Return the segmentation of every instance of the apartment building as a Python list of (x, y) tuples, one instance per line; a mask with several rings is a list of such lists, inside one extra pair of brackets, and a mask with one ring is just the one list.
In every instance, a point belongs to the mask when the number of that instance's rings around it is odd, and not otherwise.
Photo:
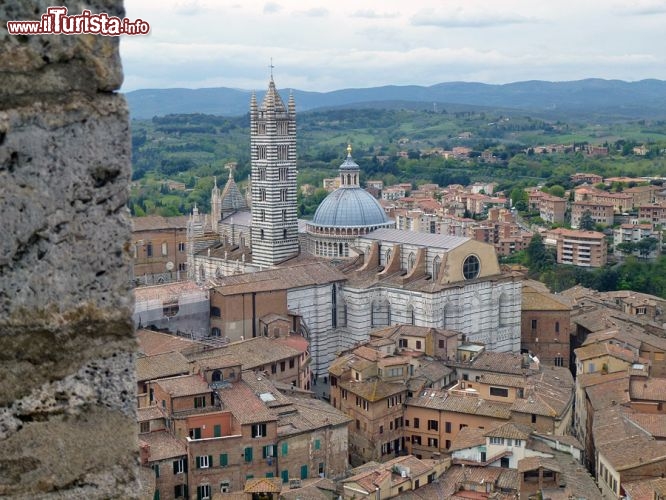
[[(628, 253), (652, 260), (661, 254), (662, 240), (662, 231), (655, 231), (651, 223), (644, 223), (642, 224), (623, 224), (618, 228), (614, 229), (613, 234), (613, 250), (616, 255), (627, 255), (622, 250), (623, 246), (619, 246), (623, 243), (628, 244), (634, 250)], [(654, 246), (649, 248), (647, 245), (643, 251), (640, 242), (649, 238), (654, 239)]]
[(662, 202), (646, 205), (642, 205), (638, 207), (638, 217), (639, 221), (649, 221), (654, 226), (658, 225), (666, 227), (666, 202), (662, 201)]
[(623, 213), (631, 210), (633, 202), (633, 195), (620, 192), (616, 192), (612, 193), (592, 187), (584, 186), (574, 190), (574, 202), (589, 202), (606, 204), (610, 204), (613, 208), (615, 212)]
[(592, 231), (579, 231), (560, 228), (546, 232), (544, 240), (545, 245), (555, 246), (557, 253), (557, 262), (561, 264), (568, 264), (583, 267), (600, 267), (606, 264), (607, 260), (607, 242), (603, 233)]
[(587, 183), (593, 185), (603, 182), (603, 177), (600, 175), (589, 173), (576, 173), (570, 176), (572, 182), (576, 184), (581, 183)]
[(614, 211), (613, 205), (609, 203), (599, 202), (582, 201), (572, 203), (571, 208), (571, 227), (575, 229), (580, 227), (581, 220), (588, 212), (595, 224), (603, 224), (608, 226), (613, 225)]

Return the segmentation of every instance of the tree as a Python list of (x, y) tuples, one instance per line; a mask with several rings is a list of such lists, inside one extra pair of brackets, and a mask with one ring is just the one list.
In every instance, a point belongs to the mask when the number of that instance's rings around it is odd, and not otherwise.
[(511, 191), (510, 196), (511, 202), (514, 207), (520, 200), (527, 203), (529, 199), (527, 192), (523, 188), (517, 187)]
[(539, 233), (535, 233), (530, 242), (526, 250), (527, 262), (530, 272), (539, 273), (552, 267), (555, 261), (551, 252), (546, 249), (543, 239)]
[(549, 191), (552, 196), (556, 196), (561, 198), (564, 197), (565, 191), (564, 187), (563, 187), (559, 185), (554, 185), (549, 188)]
[(657, 249), (658, 241), (655, 237), (648, 237), (643, 239), (642, 239), (636, 244), (636, 248), (642, 258), (647, 259), (652, 252)]
[(616, 248), (621, 252), (626, 255), (631, 255), (636, 249), (636, 245), (634, 242), (628, 241), (617, 244)]
[(595, 225), (594, 219), (593, 219), (590, 211), (586, 210), (582, 215), (579, 224), (579, 228), (582, 230), (590, 231), (594, 229)]

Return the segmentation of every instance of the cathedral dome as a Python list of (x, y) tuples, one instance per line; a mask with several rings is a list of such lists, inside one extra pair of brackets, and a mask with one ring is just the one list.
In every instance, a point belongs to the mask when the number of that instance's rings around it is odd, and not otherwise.
[(312, 220), (312, 225), (323, 227), (333, 227), (344, 228), (378, 226), (393, 225), (378, 202), (370, 193), (359, 187), (344, 187), (338, 189), (327, 196), (318, 207)]

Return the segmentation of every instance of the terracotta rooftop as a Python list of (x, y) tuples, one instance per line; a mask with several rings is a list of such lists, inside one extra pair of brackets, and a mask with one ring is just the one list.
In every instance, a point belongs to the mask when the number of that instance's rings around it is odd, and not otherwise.
[(618, 471), (626, 470), (649, 463), (666, 461), (666, 444), (662, 441), (657, 441), (646, 431), (632, 422), (630, 417), (631, 411), (618, 405), (596, 412), (593, 424), (593, 438), (597, 451)]
[(552, 471), (561, 472), (561, 468), (555, 459), (546, 457), (535, 456), (533, 457), (524, 458), (518, 461), (517, 469), (520, 473), (533, 470), (540, 468), (544, 468)]
[(449, 452), (485, 445), (486, 441), (485, 433), (488, 432), (484, 429), (469, 427), (461, 428), (453, 440), (449, 449)]
[(532, 433), (532, 429), (530, 427), (520, 424), (511, 422), (507, 422), (499, 426), (492, 430), (485, 433), (485, 437), (496, 437), (514, 439), (527, 440)]
[(189, 373), (189, 363), (185, 357), (179, 352), (169, 352), (150, 356), (138, 357), (136, 360), (136, 374), (138, 382), (146, 381)]
[(574, 381), (570, 371), (563, 367), (543, 367), (542, 372), (528, 376), (528, 385), (525, 390), (523, 398), (516, 399), (512, 405), (512, 410), (524, 413), (532, 413), (557, 418), (563, 416), (573, 404), (573, 395)]
[(263, 478), (256, 478), (248, 479), (245, 484), (244, 491), (246, 493), (280, 493), (282, 489), (282, 482), (280, 478), (269, 478), (265, 477)]
[(572, 308), (571, 302), (567, 297), (553, 294), (548, 290), (533, 284), (532, 280), (523, 282), (521, 311), (543, 311), (547, 310), (554, 311), (570, 311)]
[(207, 299), (208, 291), (192, 281), (180, 281), (178, 282), (168, 283), (150, 286), (145, 286), (134, 288), (134, 296), (137, 303), (154, 300), (158, 300), (163, 302), (180, 299), (182, 301), (183, 297), (200, 296)]
[(630, 482), (623, 482), (622, 486), (626, 494), (634, 500), (652, 500), (660, 497), (656, 495), (666, 496), (666, 478), (656, 478)]
[(523, 358), (521, 354), (515, 353), (486, 351), (484, 350), (470, 363), (457, 363), (462, 367), (468, 367), (472, 369), (487, 371), (497, 373), (522, 375), (524, 371), (522, 367)]
[(666, 378), (657, 378), (651, 377), (646, 380), (644, 379), (634, 379), (631, 381), (629, 389), (632, 400), (662, 401), (666, 401)]
[(176, 351), (179, 351), (199, 344), (195, 341), (169, 334), (151, 331), (152, 330), (139, 329), (136, 334), (139, 345), (139, 351), (144, 353), (147, 356)]
[(634, 354), (632, 350), (624, 348), (620, 346), (606, 342), (588, 344), (574, 350), (577, 360), (583, 361), (604, 356), (611, 356), (629, 363), (637, 362), (639, 360), (637, 355)]
[(412, 406), (459, 413), (487, 416), (495, 418), (508, 420), (511, 415), (511, 404), (488, 401), (475, 396), (463, 396), (451, 394), (444, 390), (425, 389), (420, 395), (407, 399), (406, 404)]
[(626, 370), (621, 371), (605, 374), (601, 371), (593, 373), (581, 374), (577, 375), (576, 380), (577, 385), (583, 388), (605, 383), (611, 380), (616, 380), (630, 377)]
[(339, 383), (340, 387), (346, 389), (353, 394), (361, 397), (371, 402), (379, 401), (383, 399), (407, 391), (406, 385), (399, 383), (386, 382), (376, 377), (371, 379), (360, 381), (345, 381)]
[(164, 229), (181, 229), (185, 230), (187, 228), (188, 216), (182, 216), (166, 217), (151, 215), (152, 216), (136, 217), (131, 217), (130, 220), (133, 232), (142, 231), (148, 231)]
[(319, 262), (308, 262), (285, 267), (245, 274), (222, 277), (211, 280), (215, 292), (224, 295), (234, 295), (243, 293), (282, 290), (317, 285), (346, 280), (345, 275), (327, 263)]
[(159, 407), (155, 405), (145, 407), (137, 409), (137, 422), (142, 422), (164, 418), (164, 415)]
[(666, 414), (658, 414), (636, 413), (629, 415), (629, 418), (654, 437), (658, 439), (666, 439)]
[(241, 362), (238, 358), (231, 354), (219, 349), (215, 349), (214, 351), (208, 351), (209, 355), (197, 357), (193, 364), (198, 369), (205, 370), (203, 371), (218, 369), (229, 368), (237, 366), (241, 366)]
[(478, 381), (480, 383), (489, 385), (498, 386), (520, 388), (524, 388), (527, 380), (526, 377), (520, 376), (491, 373), (487, 372), (480, 375)]
[(592, 406), (595, 411), (614, 405), (626, 403), (630, 401), (629, 392), (629, 377), (627, 377), (607, 381), (602, 383), (587, 387), (586, 392)]
[(162, 389), (173, 397), (180, 397), (191, 396), (201, 394), (206, 394), (212, 392), (207, 382), (200, 375), (185, 375), (171, 378), (157, 380), (156, 382)]
[(320, 429), (330, 426), (346, 425), (353, 420), (340, 411), (323, 401), (315, 399), (303, 398), (291, 398), (292, 405), (297, 412), (280, 416), (278, 422), (278, 436), (282, 436)]
[(187, 451), (186, 444), (184, 440), (177, 439), (168, 432), (164, 431), (141, 434), (139, 441), (140, 446), (144, 443), (150, 446), (149, 461), (158, 461), (187, 455)]
[[(519, 489), (520, 481), (519, 473), (515, 470), (498, 467), (471, 467), (457, 465), (453, 465), (441, 476), (438, 482), (428, 484), (412, 492), (417, 495), (416, 498), (422, 498), (423, 500), (442, 499), (463, 498), (465, 497), (453, 496), (457, 493), (459, 485), (464, 483), (477, 485), (479, 487), (486, 483), (494, 484), (497, 489), (512, 490), (516, 493)], [(485, 498), (477, 496), (467, 498)], [(464, 493), (472, 493), (469, 490)]]
[(217, 391), (224, 408), (230, 410), (239, 423), (244, 424), (260, 423), (277, 420), (277, 416), (271, 411), (266, 406), (262, 401), (245, 382), (237, 382), (228, 387), (222, 388)]
[(190, 360), (202, 360), (212, 356), (229, 355), (230, 359), (240, 360), (242, 364), (243, 370), (252, 370), (263, 366), (270, 371), (270, 364), (289, 359), (293, 357), (300, 356), (301, 351), (294, 348), (276, 339), (262, 336), (258, 336), (250, 339), (230, 343), (222, 347), (209, 350), (203, 350), (199, 352), (189, 351), (185, 353)]
[(333, 498), (337, 498), (335, 483), (329, 479), (325, 478), (318, 478), (320, 479), (302, 480), (302, 488), (288, 489), (279, 494), (282, 500), (332, 500)]

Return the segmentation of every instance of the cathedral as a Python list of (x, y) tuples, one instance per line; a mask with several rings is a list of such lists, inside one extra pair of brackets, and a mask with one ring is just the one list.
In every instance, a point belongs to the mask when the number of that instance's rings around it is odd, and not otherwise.
[[(231, 288), (257, 290), (264, 276), (267, 283), (284, 270), (296, 276), (314, 262), (331, 269), (331, 279), (287, 280), (284, 310), (299, 317), (307, 332), (311, 345), (314, 373), (324, 373), (337, 352), (367, 339), (371, 329), (396, 324), (444, 328), (461, 332), (467, 340), (485, 343), (488, 350), (518, 352), (520, 347), (521, 276), (501, 272), (494, 246), (467, 238), (396, 230), (379, 203), (359, 185), (360, 168), (353, 159), (351, 146), (339, 168), (340, 187), (325, 198), (310, 221), (298, 221), (296, 198), (296, 148), (295, 101), (291, 94), (286, 106), (277, 91), (272, 76), (261, 105), (252, 94), (250, 105), (251, 188), (247, 198), (242, 196), (233, 178), (233, 168), (222, 193), (215, 185), (212, 194), (212, 212), (210, 218), (194, 210), (188, 223), (188, 270), (190, 278), (213, 289)], [(237, 319), (222, 319), (216, 323), (215, 333), (230, 341), (238, 340)], [(249, 322), (259, 322), (253, 315)]]

